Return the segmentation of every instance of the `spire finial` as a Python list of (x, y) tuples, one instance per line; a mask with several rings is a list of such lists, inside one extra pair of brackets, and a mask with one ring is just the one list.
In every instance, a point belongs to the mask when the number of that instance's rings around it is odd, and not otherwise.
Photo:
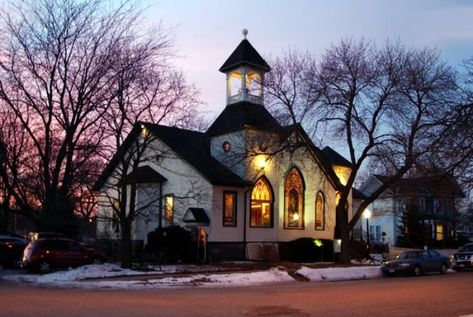
[(245, 40), (247, 37), (248, 31), (246, 28), (242, 30), (242, 34), (243, 34)]

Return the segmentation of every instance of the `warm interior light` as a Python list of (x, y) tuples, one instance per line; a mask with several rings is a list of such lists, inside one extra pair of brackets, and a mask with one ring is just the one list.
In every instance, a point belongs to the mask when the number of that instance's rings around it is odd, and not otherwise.
[(299, 214), (298, 213), (294, 213), (293, 215), (293, 219), (294, 221), (298, 221), (299, 219)]
[(259, 169), (264, 170), (268, 163), (265, 155), (258, 155), (255, 160), (256, 165)]

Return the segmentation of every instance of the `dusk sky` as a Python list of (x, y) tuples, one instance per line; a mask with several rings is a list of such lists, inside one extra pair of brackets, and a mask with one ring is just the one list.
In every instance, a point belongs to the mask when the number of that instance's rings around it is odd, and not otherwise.
[(279, 56), (289, 49), (307, 50), (319, 57), (332, 43), (338, 43), (341, 39), (350, 37), (357, 38), (363, 37), (381, 44), (386, 38), (397, 39), (408, 46), (438, 48), (447, 62), (456, 67), (465, 59), (473, 55), (473, 1), (463, 0), (398, 0), (394, 1), (374, 0), (340, 0), (336, 1), (304, 0), (285, 1), (281, 0), (243, 0), (237, 1), (197, 0), (147, 0), (143, 2), (151, 7), (146, 11), (148, 22), (157, 22), (161, 19), (166, 27), (175, 26), (175, 43), (180, 57), (176, 64), (186, 73), (186, 78), (200, 89), (202, 102), (210, 120), (215, 117), (225, 106), (225, 76), (218, 71), (219, 68), (243, 38), (241, 31), (245, 27), (249, 30), (248, 39), (263, 56)]

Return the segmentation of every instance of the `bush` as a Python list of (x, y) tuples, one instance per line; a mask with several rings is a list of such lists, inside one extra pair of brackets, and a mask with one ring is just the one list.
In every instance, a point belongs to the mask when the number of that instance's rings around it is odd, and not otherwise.
[(196, 261), (196, 241), (192, 239), (192, 233), (179, 226), (171, 226), (165, 228), (157, 229), (148, 234), (148, 244), (146, 250), (162, 262), (169, 263), (176, 263), (185, 262), (187, 263)]
[(301, 238), (294, 240), (280, 244), (280, 259), (284, 261), (299, 262), (310, 262), (333, 261), (333, 241), (325, 239)]

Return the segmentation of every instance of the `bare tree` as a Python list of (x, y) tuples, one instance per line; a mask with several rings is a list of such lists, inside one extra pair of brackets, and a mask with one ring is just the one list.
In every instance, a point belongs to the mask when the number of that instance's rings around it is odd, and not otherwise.
[(191, 126), (199, 117), (190, 113), (196, 109), (198, 93), (194, 87), (186, 83), (182, 74), (173, 67), (171, 60), (174, 55), (172, 40), (169, 31), (159, 27), (144, 38), (130, 38), (114, 50), (116, 58), (110, 76), (113, 92), (110, 106), (97, 126), (102, 128), (107, 140), (102, 148), (101, 154), (108, 162), (115, 154), (118, 162), (111, 178), (101, 189), (102, 194), (106, 196), (102, 207), (112, 206), (112, 214), (101, 213), (99, 216), (102, 221), (115, 221), (120, 228), (121, 246), (121, 262), (123, 267), (131, 267), (131, 246), (132, 225), (138, 217), (151, 217), (149, 209), (160, 210), (162, 196), (148, 195), (147, 199), (137, 199), (137, 191), (139, 184), (127, 180), (127, 176), (145, 162), (154, 161), (157, 155), (166, 156), (160, 149), (152, 148), (156, 138), (141, 125), (140, 121), (156, 124), (163, 124), (175, 126)]
[[(327, 50), (318, 63), (311, 57), (297, 58), (292, 61), (275, 60), (273, 68), (286, 70), (291, 73), (298, 69), (303, 70), (303, 83), (291, 78), (280, 80), (270, 73), (265, 83), (267, 93), (277, 97), (273, 106), (289, 114), (294, 124), (299, 121), (310, 130), (322, 131), (329, 134), (335, 142), (343, 144), (352, 166), (350, 175), (344, 183), (340, 182), (336, 189), (341, 196), (336, 209), (336, 235), (342, 239), (341, 261), (349, 261), (348, 243), (351, 230), (359, 219), (364, 209), (385, 190), (404, 175), (417, 161), (433, 151), (437, 143), (448, 114), (455, 105), (456, 84), (454, 71), (441, 62), (437, 52), (426, 49), (420, 50), (405, 48), (399, 43), (386, 42), (381, 48), (364, 40), (345, 40)], [(357, 177), (368, 161), (375, 161), (378, 167), (390, 178), (361, 204), (358, 209), (353, 211), (353, 216), (350, 220), (345, 206)], [(298, 98), (288, 98), (298, 90)], [(289, 54), (285, 59), (292, 58)]]

